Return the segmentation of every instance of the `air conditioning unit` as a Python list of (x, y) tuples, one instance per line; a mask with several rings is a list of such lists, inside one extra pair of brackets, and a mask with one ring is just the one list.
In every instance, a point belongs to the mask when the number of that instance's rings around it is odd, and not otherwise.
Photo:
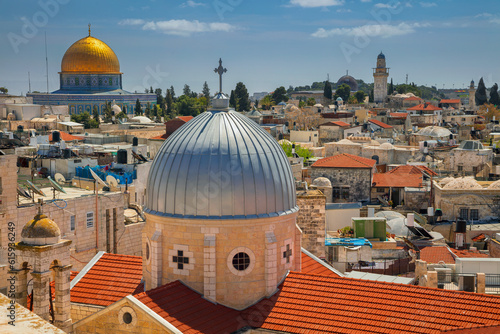
[(437, 273), (438, 283), (451, 283), (452, 281), (452, 269), (450, 268), (435, 268), (435, 270)]

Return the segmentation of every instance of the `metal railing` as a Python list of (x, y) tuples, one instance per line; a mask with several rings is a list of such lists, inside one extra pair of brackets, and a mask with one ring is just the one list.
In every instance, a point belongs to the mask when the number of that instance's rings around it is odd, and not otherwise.
[(361, 261), (352, 263), (350, 262), (345, 263), (346, 272), (355, 271), (366, 272), (387, 275), (399, 275), (404, 274), (415, 271), (415, 263), (411, 263), (412, 258), (408, 257), (409, 258), (390, 259), (382, 260), (378, 260), (371, 262)]
[[(477, 273), (458, 273), (438, 272), (438, 288), (449, 290), (477, 292)], [(485, 294), (500, 294), (500, 274), (485, 274)]]

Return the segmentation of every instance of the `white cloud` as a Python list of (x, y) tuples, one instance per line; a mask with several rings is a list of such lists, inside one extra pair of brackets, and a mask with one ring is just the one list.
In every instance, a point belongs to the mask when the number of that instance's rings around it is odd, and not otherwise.
[(411, 24), (405, 23), (401, 23), (397, 25), (381, 24), (372, 24), (349, 28), (336, 28), (328, 30), (321, 28), (312, 34), (313, 37), (320, 38), (325, 38), (333, 36), (347, 36), (360, 37), (364, 36), (369, 37), (379, 37), (386, 38), (414, 33), (416, 28), (429, 27), (431, 24), (423, 23), (425, 24), (415, 23)]
[(493, 18), (488, 21), (491, 23), (500, 24), (500, 18)]
[(348, 13), (353, 12), (351, 11), (353, 10), (344, 8), (340, 8), (335, 11), (338, 13)]
[(401, 5), (400, 1), (391, 5), (390, 3), (378, 3), (374, 5), (374, 7), (379, 8), (395, 9)]
[(142, 25), (146, 22), (144, 20), (140, 19), (125, 19), (118, 22), (119, 25)]
[(290, 5), (303, 7), (308, 8), (320, 7), (339, 6), (344, 4), (344, 0), (290, 0)]
[(180, 7), (189, 7), (193, 8), (201, 6), (206, 7), (204, 6), (208, 6), (205, 3), (197, 2), (190, 0), (189, 0), (184, 3), (182, 3)]
[(361, 0), (361, 2), (365, 3), (370, 2), (372, 1), (370, 0)]
[(151, 30), (160, 32), (171, 35), (184, 36), (189, 36), (195, 33), (216, 32), (227, 32), (231, 31), (236, 30), (235, 26), (225, 23), (216, 22), (210, 23), (201, 22), (197, 20), (190, 21), (186, 20), (169, 20), (167, 21), (151, 21), (144, 24), (142, 28), (144, 30)]
[(490, 13), (480, 13), (482, 14), (478, 14), (473, 17), (475, 18), (487, 17), (491, 17), (494, 16)]
[(436, 7), (437, 5), (437, 3), (431, 2), (420, 2), (420, 5), (425, 8)]

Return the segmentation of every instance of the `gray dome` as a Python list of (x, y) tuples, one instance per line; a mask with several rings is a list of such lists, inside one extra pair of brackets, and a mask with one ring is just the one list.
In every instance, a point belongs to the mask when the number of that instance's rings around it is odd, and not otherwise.
[(436, 126), (427, 126), (429, 127), (422, 128), (417, 134), (417, 135), (422, 136), (436, 137), (440, 138), (445, 137), (449, 137), (449, 135), (453, 133), (447, 129), (442, 127)]
[(162, 145), (152, 164), (148, 178), (145, 211), (151, 214), (176, 217), (212, 219), (234, 219), (277, 216), (297, 211), (294, 180), (288, 160), (283, 150), (273, 138), (257, 124), (249, 118), (231, 110), (227, 112), (223, 111), (208, 111), (201, 114), (174, 132)]

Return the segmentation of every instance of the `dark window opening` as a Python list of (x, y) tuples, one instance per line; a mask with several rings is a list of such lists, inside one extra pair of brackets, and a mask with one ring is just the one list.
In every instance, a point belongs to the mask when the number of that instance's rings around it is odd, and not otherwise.
[(247, 269), (250, 263), (250, 259), (249, 255), (243, 252), (239, 252), (241, 253), (238, 253), (234, 256), (232, 261), (233, 265), (234, 268), (239, 271), (243, 271), (243, 270)]
[(176, 263), (177, 263), (177, 269), (181, 269), (180, 270), (184, 269), (184, 264), (189, 264), (189, 258), (184, 256), (183, 253), (183, 251), (179, 250), (177, 252), (177, 256), (173, 256), (173, 262)]

